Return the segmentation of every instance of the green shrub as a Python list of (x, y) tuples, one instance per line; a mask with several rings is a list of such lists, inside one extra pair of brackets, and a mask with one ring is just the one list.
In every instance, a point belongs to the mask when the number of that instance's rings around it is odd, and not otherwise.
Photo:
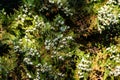
[(120, 72), (120, 42), (119, 38), (120, 32), (119, 26), (120, 22), (119, 17), (120, 12), (119, 5), (119, 0), (89, 0), (91, 1), (86, 0), (82, 1), (83, 0), (77, 0), (73, 1), (67, 0), (23, 0), (21, 5), (18, 10), (14, 10), (14, 14), (7, 15), (3, 8), (0, 14), (0, 79), (3, 80), (119, 80)]

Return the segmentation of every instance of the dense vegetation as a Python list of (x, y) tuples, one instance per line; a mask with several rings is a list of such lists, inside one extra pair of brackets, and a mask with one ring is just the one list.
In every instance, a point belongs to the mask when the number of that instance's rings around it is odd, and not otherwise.
[(16, 0), (0, 0), (0, 80), (120, 80), (120, 0)]

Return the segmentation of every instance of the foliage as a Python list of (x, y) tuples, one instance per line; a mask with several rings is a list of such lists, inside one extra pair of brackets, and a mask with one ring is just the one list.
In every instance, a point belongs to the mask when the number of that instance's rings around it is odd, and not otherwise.
[[(6, 9), (2, 9), (0, 15), (0, 79), (3, 80), (119, 80), (120, 72), (120, 32), (120, 11), (119, 6), (120, 8), (119, 0), (73, 0), (75, 1), (69, 0), (21, 0), (19, 7), (16, 11), (12, 7)], [(14, 11), (13, 14), (9, 14), (10, 11), (8, 9)], [(13, 1), (10, 2), (14, 3)]]

